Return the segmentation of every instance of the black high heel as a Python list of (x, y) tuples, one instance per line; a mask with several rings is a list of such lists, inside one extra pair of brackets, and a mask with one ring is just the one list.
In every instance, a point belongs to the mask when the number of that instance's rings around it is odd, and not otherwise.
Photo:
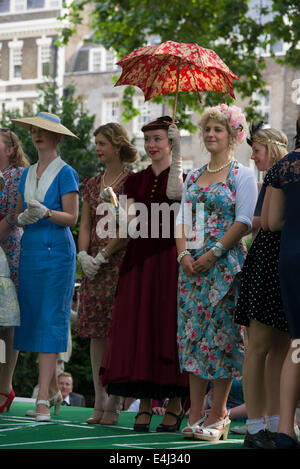
[(157, 432), (174, 432), (179, 430), (180, 426), (185, 414), (183, 409), (182, 409), (179, 415), (169, 411), (165, 411), (167, 412), (164, 414), (168, 414), (176, 418), (176, 421), (174, 425), (166, 425), (162, 423), (160, 424), (159, 425), (156, 429)]
[(136, 415), (135, 420), (141, 415), (145, 414), (149, 416), (150, 418), (148, 423), (144, 424), (139, 424), (135, 423), (133, 429), (137, 432), (148, 432), (150, 426), (151, 420), (153, 413), (148, 412), (144, 411), (145, 412), (140, 412)]
[(276, 439), (276, 448), (279, 449), (300, 449), (300, 444), (290, 436), (286, 434), (282, 433), (278, 433)]

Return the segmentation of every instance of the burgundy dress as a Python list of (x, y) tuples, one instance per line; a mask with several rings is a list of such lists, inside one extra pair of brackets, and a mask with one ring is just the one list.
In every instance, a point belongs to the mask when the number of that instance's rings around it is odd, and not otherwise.
[[(83, 338), (107, 338), (112, 313), (119, 272), (119, 267), (125, 252), (125, 247), (112, 255), (109, 262), (101, 265), (99, 270), (95, 277), (91, 281), (83, 272), (80, 293), (80, 302), (76, 325), (76, 332)], [(97, 208), (103, 201), (99, 196), (102, 173), (87, 181), (83, 191), (83, 199), (88, 202), (90, 210), (91, 224), (91, 236), (88, 254), (95, 257), (100, 250), (108, 245), (111, 239), (108, 237), (102, 238), (97, 235), (96, 231), (97, 225), (103, 217), (107, 218), (107, 211), (104, 215), (97, 214)], [(114, 187), (114, 191), (118, 197), (123, 193), (123, 189), (126, 178), (122, 178)], [(131, 173), (126, 170), (127, 175)]]
[[(158, 229), (158, 238), (151, 237), (151, 216), (145, 224), (139, 228), (144, 229), (148, 226), (149, 238), (138, 237), (130, 239), (120, 270), (120, 274), (108, 341), (105, 355), (100, 372), (101, 381), (110, 394), (140, 398), (159, 398), (185, 396), (188, 391), (188, 379), (186, 373), (181, 374), (179, 368), (177, 344), (177, 288), (178, 272), (176, 247), (174, 237), (174, 217), (171, 217), (170, 224), (160, 219), (154, 228), (152, 216), (152, 228)], [(150, 165), (147, 169), (130, 176), (124, 186), (124, 193), (135, 201), (146, 205), (150, 215), (152, 203), (165, 203), (169, 206), (176, 201), (168, 200), (166, 192), (169, 168), (163, 171), (159, 176), (155, 176)], [(163, 232), (171, 226), (171, 233)]]

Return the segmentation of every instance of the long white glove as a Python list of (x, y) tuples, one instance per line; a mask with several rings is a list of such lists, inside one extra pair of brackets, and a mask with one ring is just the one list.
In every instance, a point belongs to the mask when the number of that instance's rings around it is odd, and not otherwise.
[(88, 255), (86, 251), (80, 251), (77, 256), (78, 259), (81, 265), (83, 271), (88, 278), (93, 279), (97, 273), (99, 269), (101, 263), (95, 262), (95, 260), (92, 256)]
[(48, 210), (48, 208), (36, 200), (32, 200), (28, 202), (28, 212), (34, 216), (38, 217), (38, 219), (44, 218)]
[(172, 144), (172, 160), (169, 173), (166, 192), (167, 197), (172, 200), (181, 200), (182, 193), (183, 187), (183, 179), (182, 160), (181, 155), (180, 134), (178, 129), (175, 124), (170, 124), (168, 131), (168, 137)]
[(20, 213), (17, 218), (19, 224), (24, 226), (27, 225), (35, 223), (39, 220), (39, 217), (35, 216), (31, 213), (30, 214), (28, 207), (24, 212)]

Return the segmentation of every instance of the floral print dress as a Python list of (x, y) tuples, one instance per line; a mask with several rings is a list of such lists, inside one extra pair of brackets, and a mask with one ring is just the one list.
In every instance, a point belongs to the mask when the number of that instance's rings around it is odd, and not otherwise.
[(9, 165), (3, 172), (5, 182), (5, 186), (3, 190), (0, 194), (0, 220), (6, 218), (7, 222), (12, 226), (8, 238), (1, 245), (6, 255), (10, 270), (10, 275), (17, 289), (18, 287), (18, 276), (21, 242), (21, 238), (23, 234), (23, 229), (15, 225), (12, 220), (15, 212), (17, 199), (17, 191), (24, 169), (23, 167), (15, 168)]
[(12, 217), (15, 211), (17, 195), (17, 190), (24, 168), (16, 168), (9, 166), (2, 172), (5, 183), (4, 189), (0, 192), (0, 221), (5, 218), (11, 226), (10, 234), (0, 248), (0, 327), (11, 327), (20, 325), (20, 312), (17, 298), (16, 289), (18, 285), (18, 270), (20, 250), (20, 241), (23, 230), (12, 223)]
[[(102, 265), (92, 281), (83, 272), (80, 293), (80, 301), (76, 325), (76, 331), (82, 338), (106, 338), (108, 334), (114, 302), (116, 289), (119, 276), (119, 267), (125, 253), (125, 247), (110, 256), (109, 262)], [(91, 225), (91, 236), (88, 254), (95, 257), (99, 251), (107, 246), (111, 239), (109, 236), (98, 237), (97, 226), (100, 226), (102, 220), (107, 219), (107, 212), (100, 214), (97, 209), (104, 202), (99, 196), (101, 188), (101, 179), (103, 174), (102, 173), (86, 181), (83, 191), (83, 199), (87, 201), (90, 209)], [(122, 194), (125, 181), (131, 172), (127, 168), (125, 175), (113, 188), (118, 198)], [(109, 228), (104, 224), (103, 228), (108, 232)], [(113, 233), (111, 237), (116, 237)]]
[[(209, 271), (188, 278), (180, 267), (178, 287), (178, 339), (179, 355), (181, 370), (189, 372), (206, 379), (231, 378), (235, 376), (240, 376), (244, 356), (242, 331), (240, 326), (234, 323), (234, 312), (238, 296), (238, 275), (241, 270), (246, 254), (246, 246), (241, 242), (217, 260)], [(229, 170), (226, 182), (215, 183), (207, 187), (200, 187), (195, 183), (204, 170), (205, 166), (190, 173), (187, 182), (185, 203), (192, 205), (193, 227), (196, 223), (196, 210), (197, 204), (204, 204), (204, 241), (199, 249), (188, 249), (195, 260), (212, 248), (215, 244), (233, 224), (235, 220), (236, 188), (236, 176), (239, 170), (238, 162), (233, 162)]]

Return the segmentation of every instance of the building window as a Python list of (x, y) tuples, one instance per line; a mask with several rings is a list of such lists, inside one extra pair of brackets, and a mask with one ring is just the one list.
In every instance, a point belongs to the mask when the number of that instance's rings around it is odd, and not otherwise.
[(116, 64), (117, 58), (116, 60), (116, 55), (115, 51), (111, 50), (106, 50), (105, 70), (108, 71), (116, 70), (118, 67)]
[(119, 116), (120, 108), (119, 99), (117, 98), (112, 98), (110, 99), (104, 99), (103, 103), (102, 116), (102, 123), (104, 124), (110, 122), (118, 122), (119, 120)]
[(259, 104), (256, 105), (255, 109), (260, 115), (263, 118), (265, 127), (270, 127), (270, 112), (271, 108), (270, 103), (270, 90), (266, 90), (266, 94), (265, 95), (259, 92), (255, 92), (253, 95), (253, 99), (259, 103)]
[(133, 133), (140, 138), (143, 134), (141, 130), (144, 124), (153, 120), (162, 115), (162, 105), (148, 101), (146, 102), (144, 101), (144, 97), (136, 97), (134, 100), (134, 107), (140, 111), (140, 115), (139, 115), (133, 119)]
[(17, 13), (22, 12), (26, 10), (47, 9), (57, 9), (61, 7), (61, 0), (0, 0), (0, 14), (9, 12), (12, 13)]
[(10, 10), (10, 0), (1, 0), (0, 3), (0, 13), (9, 12)]
[(112, 50), (107, 50), (103, 47), (98, 48), (94, 48), (90, 49), (90, 62), (89, 71), (97, 73), (98, 72), (104, 72), (116, 70), (119, 68), (116, 65), (116, 53)]
[(38, 49), (38, 68), (37, 72), (38, 78), (41, 78), (49, 75), (51, 71), (51, 51), (52, 39), (49, 37), (43, 36), (43, 37), (36, 40), (36, 42)]
[(45, 0), (27, 0), (27, 8), (28, 10), (37, 9), (43, 9), (45, 6)]
[(43, 76), (48, 76), (50, 73), (51, 53), (51, 48), (47, 45), (41, 47), (41, 65), (42, 71), (41, 69), (42, 75)]
[(102, 49), (91, 49), (90, 52), (90, 71), (93, 72), (101, 72), (102, 70), (102, 59), (103, 53)]
[(22, 51), (20, 50), (16, 50), (18, 51), (14, 51), (13, 56), (13, 78), (21, 78), (22, 66)]
[(12, 40), (14, 41), (8, 42), (9, 51), (9, 79), (12, 80), (21, 78), (22, 70), (22, 55), (23, 41), (20, 41), (16, 39)]

